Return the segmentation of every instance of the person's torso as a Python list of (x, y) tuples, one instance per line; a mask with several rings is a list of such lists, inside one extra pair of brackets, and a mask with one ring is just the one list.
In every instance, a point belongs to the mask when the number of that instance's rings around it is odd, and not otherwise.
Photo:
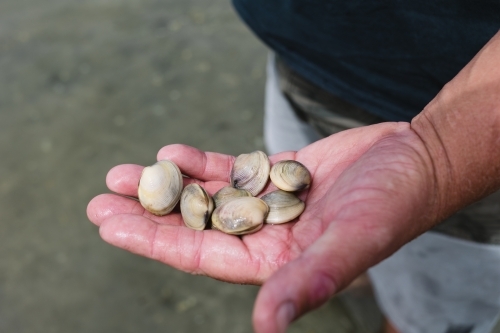
[(444, 84), (453, 78), (500, 28), (500, 1), (483, 0), (475, 1), (387, 1), (289, 0), (276, 1), (260, 0), (233, 0), (234, 6), (247, 24), (288, 66), (308, 80), (328, 91), (384, 119), (409, 121), (437, 94)]

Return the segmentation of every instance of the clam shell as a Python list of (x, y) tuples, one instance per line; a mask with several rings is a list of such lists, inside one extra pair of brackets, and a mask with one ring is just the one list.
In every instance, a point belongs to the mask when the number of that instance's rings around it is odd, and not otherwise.
[(278, 224), (285, 223), (291, 221), (300, 215), (304, 211), (305, 207), (305, 203), (292, 193), (280, 190), (275, 190), (277, 191), (270, 192), (260, 198), (269, 206), (269, 213), (265, 221), (267, 223), (274, 224)]
[(219, 191), (214, 194), (213, 198), (215, 206), (216, 207), (220, 206), (225, 203), (231, 200), (242, 197), (251, 197), (252, 195), (249, 191), (242, 189), (237, 189), (233, 187), (229, 186), (228, 186), (221, 188)]
[(308, 169), (304, 165), (299, 162), (291, 160), (284, 160), (278, 162), (271, 167), (270, 176), (271, 180), (275, 186), (282, 190), (291, 192), (295, 191), (299, 191), (305, 189), (309, 187), (311, 182), (311, 175)]
[(203, 230), (209, 220), (214, 207), (213, 201), (204, 188), (197, 184), (193, 183), (186, 186), (182, 192), (180, 200), (180, 209), (183, 220), (186, 226), (192, 229), (199, 230)]
[(270, 162), (266, 154), (261, 151), (257, 151), (247, 154), (242, 154), (237, 157), (231, 171), (231, 186), (240, 189), (244, 189), (250, 192), (254, 196), (260, 193), (267, 183), (269, 178), (270, 166)]
[(175, 206), (178, 202), (182, 191), (183, 184), (182, 175), (176, 164), (168, 160), (163, 160), (143, 169), (138, 187), (138, 195), (141, 205), (150, 212), (155, 215), (165, 215), (172, 211)]
[(212, 215), (212, 228), (216, 229), (228, 234), (239, 235), (247, 234), (255, 232), (261, 229), (269, 211), (269, 208), (265, 202), (258, 198), (252, 197), (242, 197), (228, 202), (216, 208)]

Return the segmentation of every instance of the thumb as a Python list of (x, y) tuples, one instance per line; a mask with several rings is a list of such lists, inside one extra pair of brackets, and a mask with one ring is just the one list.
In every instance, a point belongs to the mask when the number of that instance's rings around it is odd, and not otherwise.
[(367, 244), (366, 238), (362, 236), (356, 228), (343, 227), (342, 224), (331, 225), (322, 236), (298, 257), (281, 268), (264, 283), (258, 294), (254, 308), (253, 321), (255, 332), (260, 333), (283, 333), (291, 322), (305, 313), (322, 305), (330, 298), (345, 287), (358, 276), (371, 266), (380, 260), (380, 251), (376, 251), (378, 246), (376, 243)]
[(311, 262), (304, 256), (301, 257), (288, 264), (271, 277), (262, 287), (258, 295), (254, 309), (253, 322), (255, 332), (260, 333), (281, 333), (285, 332), (286, 328), (292, 321), (308, 311), (320, 306), (336, 293), (338, 289), (334, 276), (330, 272), (311, 267)]

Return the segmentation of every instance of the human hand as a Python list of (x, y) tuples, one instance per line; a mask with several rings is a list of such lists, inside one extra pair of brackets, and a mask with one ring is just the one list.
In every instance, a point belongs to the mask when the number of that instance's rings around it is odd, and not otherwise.
[[(112, 168), (107, 177), (107, 186), (117, 194), (101, 194), (89, 203), (87, 213), (90, 220), (100, 227), (101, 238), (113, 245), (156, 260), (190, 273), (199, 274), (234, 283), (263, 284), (256, 301), (253, 321), (256, 332), (283, 332), (291, 320), (323, 303), (365, 270), (387, 257), (408, 241), (433, 226), (438, 215), (437, 194), (431, 161), (423, 144), (407, 123), (385, 123), (338, 133), (296, 152), (285, 152), (269, 157), (272, 163), (285, 159), (294, 159), (304, 164), (311, 172), (313, 179), (311, 187), (299, 195), (306, 203), (306, 208), (297, 221), (281, 225), (266, 225), (256, 233), (239, 237), (229, 235), (213, 230), (196, 231), (185, 227), (178, 211), (163, 217), (152, 216), (136, 201), (125, 196), (136, 197), (138, 180), (143, 167), (135, 165), (123, 165)], [(180, 145), (171, 145), (159, 150), (158, 159), (171, 159), (187, 177), (186, 182), (199, 182), (211, 195), (227, 184), (234, 157), (215, 153), (205, 153), (191, 147)], [(275, 189), (270, 184), (263, 192)]]

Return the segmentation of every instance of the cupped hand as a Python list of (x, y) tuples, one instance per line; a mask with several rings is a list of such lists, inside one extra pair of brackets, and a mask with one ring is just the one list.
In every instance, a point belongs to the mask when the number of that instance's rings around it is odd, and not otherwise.
[[(143, 167), (135, 165), (120, 165), (109, 171), (106, 181), (109, 189), (118, 194), (102, 194), (93, 199), (88, 206), (87, 213), (90, 220), (100, 227), (100, 235), (105, 241), (124, 249), (157, 260), (181, 270), (235, 283), (263, 284), (256, 301), (253, 318), (255, 332), (283, 332), (291, 320), (320, 305), (351, 282), (355, 277), (394, 252), (404, 244), (433, 226), (438, 215), (436, 185), (432, 163), (425, 147), (408, 123), (384, 123), (338, 133), (295, 152), (285, 152), (269, 157), (272, 163), (285, 159), (294, 159), (304, 164), (311, 172), (313, 179), (311, 187), (300, 194), (307, 207), (297, 221), (281, 225), (266, 225), (256, 233), (240, 237), (228, 235), (214, 230), (194, 231), (184, 226), (178, 211), (162, 217), (151, 216), (133, 197), (137, 197), (137, 184)], [(157, 158), (173, 160), (187, 177), (184, 182), (198, 182), (212, 194), (227, 184), (234, 157), (216, 153), (205, 152), (183, 145), (169, 145), (160, 150)], [(265, 191), (273, 190), (272, 184)]]

